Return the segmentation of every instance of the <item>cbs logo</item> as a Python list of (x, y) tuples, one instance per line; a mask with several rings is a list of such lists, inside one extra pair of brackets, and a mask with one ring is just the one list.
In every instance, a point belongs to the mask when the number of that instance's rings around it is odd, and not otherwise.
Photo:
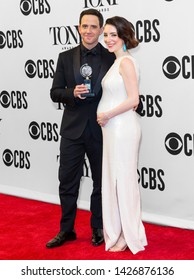
[(27, 94), (24, 90), (23, 92), (19, 91), (11, 91), (11, 93), (9, 93), (6, 91), (2, 91), (0, 94), (0, 105), (5, 108), (12, 107), (14, 109), (27, 109), (28, 105), (27, 98), (26, 100)]
[(59, 138), (58, 130), (58, 126), (56, 123), (52, 124), (47, 122), (47, 123), (42, 122), (41, 124), (36, 123), (38, 122), (32, 121), (29, 126), (29, 133), (32, 139), (36, 140), (40, 138), (41, 139), (44, 141), (53, 141), (57, 142)]
[(3, 152), (3, 156), (2, 156), (4, 164), (8, 167), (12, 165), (16, 168), (24, 169), (23, 168), (29, 169), (30, 167), (30, 154), (29, 152), (25, 152), (20, 150), (16, 150), (12, 152), (11, 150), (7, 149)]
[(181, 153), (183, 151), (186, 156), (190, 156), (193, 155), (194, 147), (194, 135), (187, 133), (182, 137), (176, 133), (174, 132), (172, 132), (168, 134), (165, 139), (165, 147), (168, 152), (172, 155), (177, 155)]
[(37, 75), (39, 79), (44, 78), (53, 78), (54, 76), (54, 62), (53, 60), (49, 60), (49, 61), (45, 59), (41, 60), (40, 59), (36, 61), (38, 62), (34, 62), (33, 60), (28, 60), (25, 64), (25, 71), (26, 75), (30, 78), (34, 78)]
[(50, 13), (51, 9), (49, 3), (48, 4), (47, 0), (21, 0), (20, 5), (20, 9), (23, 14), (23, 15), (28, 16), (32, 11), (35, 15), (39, 14)]
[(2, 49), (7, 46), (9, 49), (14, 48), (14, 49), (18, 47), (21, 48), (23, 47), (22, 32), (21, 30), (9, 30), (4, 33), (5, 32), (0, 31), (0, 49)]
[(157, 189), (160, 191), (164, 191), (165, 189), (165, 185), (164, 178), (163, 178), (165, 174), (163, 170), (161, 169), (155, 170), (157, 169), (151, 168), (143, 167), (139, 170), (137, 170), (139, 177), (138, 182), (141, 183), (142, 187), (145, 189), (155, 190)]
[(170, 79), (174, 79), (178, 77), (181, 73), (184, 79), (188, 79), (190, 78), (194, 79), (194, 56), (188, 57), (190, 56), (184, 55), (181, 60), (173, 56), (170, 56), (165, 59), (162, 66), (162, 69), (165, 76)]

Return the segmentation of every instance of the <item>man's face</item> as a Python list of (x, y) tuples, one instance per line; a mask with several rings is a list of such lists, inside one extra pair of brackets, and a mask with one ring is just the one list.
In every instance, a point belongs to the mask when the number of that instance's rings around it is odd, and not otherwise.
[(98, 17), (93, 15), (84, 15), (81, 20), (81, 24), (79, 26), (79, 32), (81, 36), (83, 45), (87, 48), (90, 49), (91, 49), (97, 45), (99, 37), (102, 33), (103, 32), (103, 28), (100, 28), (99, 21)]

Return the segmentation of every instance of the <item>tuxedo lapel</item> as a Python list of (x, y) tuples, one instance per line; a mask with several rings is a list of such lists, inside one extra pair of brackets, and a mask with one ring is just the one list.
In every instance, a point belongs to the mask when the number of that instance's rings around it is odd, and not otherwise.
[(76, 84), (81, 84), (83, 81), (83, 79), (80, 73), (80, 46), (78, 46), (74, 49), (73, 58), (73, 67), (74, 75), (76, 82)]
[(105, 53), (102, 48), (102, 56), (101, 61), (102, 61), (98, 77), (97, 76), (97, 80), (94, 86), (94, 93), (97, 95), (101, 89), (101, 82), (104, 76), (108, 70), (110, 65), (107, 65), (106, 62), (107, 60), (105, 56)]

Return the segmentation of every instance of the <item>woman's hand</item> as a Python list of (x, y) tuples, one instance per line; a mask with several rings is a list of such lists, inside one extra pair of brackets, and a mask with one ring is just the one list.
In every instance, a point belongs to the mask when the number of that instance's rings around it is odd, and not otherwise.
[(97, 115), (97, 121), (100, 126), (103, 127), (106, 125), (110, 118), (109, 117), (107, 113), (102, 113), (104, 112), (100, 113)]

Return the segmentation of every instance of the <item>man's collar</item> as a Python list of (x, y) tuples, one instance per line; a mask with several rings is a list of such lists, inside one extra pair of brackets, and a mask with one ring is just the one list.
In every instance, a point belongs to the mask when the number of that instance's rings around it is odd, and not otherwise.
[(82, 56), (86, 56), (90, 54), (94, 55), (99, 54), (100, 54), (100, 44), (98, 43), (94, 48), (90, 49), (90, 50), (86, 48), (83, 44), (80, 45), (81, 49), (81, 52)]

